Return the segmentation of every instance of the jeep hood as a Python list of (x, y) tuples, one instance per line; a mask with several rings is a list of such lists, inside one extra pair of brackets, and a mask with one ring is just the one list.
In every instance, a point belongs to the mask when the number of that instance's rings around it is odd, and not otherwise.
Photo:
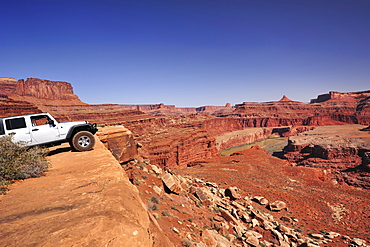
[(59, 123), (60, 125), (67, 126), (83, 125), (89, 124), (89, 122), (87, 121), (72, 121), (70, 122), (65, 122)]

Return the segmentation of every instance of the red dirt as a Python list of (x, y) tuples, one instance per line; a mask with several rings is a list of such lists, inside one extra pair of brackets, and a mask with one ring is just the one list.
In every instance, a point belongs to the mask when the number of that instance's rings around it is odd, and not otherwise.
[[(243, 192), (242, 196), (263, 196), (270, 201), (280, 200), (286, 202), (288, 206), (288, 211), (284, 213), (286, 217), (296, 217), (299, 221), (291, 223), (291, 227), (301, 230), (305, 233), (318, 233), (322, 231), (335, 231), (343, 234), (370, 240), (370, 191), (345, 185), (339, 185), (327, 178), (324, 171), (312, 168), (298, 167), (289, 166), (285, 161), (269, 156), (261, 148), (252, 148), (241, 152), (242, 154), (223, 158), (217, 161), (200, 166), (188, 168), (176, 168), (174, 172), (184, 175), (189, 175), (200, 178), (206, 181), (216, 182), (220, 185), (238, 187)], [(281, 218), (281, 213), (269, 212), (275, 217)], [(260, 210), (267, 210), (261, 206)]]

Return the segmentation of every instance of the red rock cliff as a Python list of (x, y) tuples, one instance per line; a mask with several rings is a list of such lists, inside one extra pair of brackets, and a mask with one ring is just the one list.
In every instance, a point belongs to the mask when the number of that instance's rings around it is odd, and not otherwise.
[(45, 80), (34, 78), (29, 78), (25, 81), (21, 79), (17, 81), (12, 78), (0, 78), (0, 94), (9, 95), (29, 96), (41, 99), (66, 100), (73, 100), (78, 99), (78, 96), (73, 93), (73, 88), (71, 84), (66, 82)]
[(355, 101), (357, 102), (369, 97), (370, 97), (370, 90), (366, 91), (356, 92), (345, 93), (343, 93), (332, 91), (328, 92), (330, 93), (320, 95), (315, 99), (311, 99), (311, 103), (319, 103), (327, 101)]
[(73, 100), (78, 99), (78, 96), (73, 93), (73, 88), (71, 84), (66, 82), (59, 81), (55, 81), (43, 80), (35, 78), (29, 78), (25, 81), (22, 79), (18, 80), (17, 85), (16, 91), (15, 93), (21, 96), (29, 96), (42, 99), (65, 100)]

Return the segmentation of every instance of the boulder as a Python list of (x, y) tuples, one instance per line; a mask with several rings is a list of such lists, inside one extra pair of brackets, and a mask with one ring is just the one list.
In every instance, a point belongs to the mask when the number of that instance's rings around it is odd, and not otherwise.
[(282, 201), (276, 201), (274, 202), (269, 204), (269, 209), (273, 211), (279, 211), (286, 208), (286, 203)]
[(238, 192), (238, 188), (236, 187), (230, 187), (226, 189), (225, 192), (225, 196), (229, 197), (232, 200), (240, 199), (241, 197)]
[(207, 244), (207, 246), (222, 247), (233, 247), (234, 245), (234, 244), (224, 237), (216, 232), (215, 230), (210, 230), (206, 229), (208, 230), (204, 230), (202, 234), (202, 238), (203, 242)]
[(340, 234), (335, 232), (327, 232), (325, 235), (326, 238), (332, 239), (340, 236)]
[(118, 162), (123, 163), (130, 161), (135, 159), (135, 157), (138, 153), (137, 144), (131, 131), (122, 126), (107, 126), (109, 127), (104, 127), (98, 131), (96, 135), (97, 135), (106, 148), (109, 149)]
[(357, 246), (368, 246), (366, 243), (366, 241), (358, 238), (354, 238), (351, 242), (353, 244)]
[(264, 205), (268, 204), (268, 200), (264, 197), (260, 196), (257, 196), (253, 197), (253, 200), (257, 202), (262, 205)]
[(249, 244), (251, 246), (255, 247), (259, 247), (260, 245), (258, 238), (257, 238), (253, 236), (250, 236), (246, 238), (245, 242)]
[(207, 190), (206, 188), (202, 187), (198, 187), (195, 189), (195, 193), (196, 195), (199, 199), (199, 200), (203, 202), (207, 200), (212, 201), (213, 201), (214, 195)]
[(156, 175), (158, 175), (162, 174), (162, 169), (157, 167), (156, 165), (150, 165), (150, 166)]
[(182, 190), (182, 188), (179, 180), (176, 176), (171, 174), (167, 172), (161, 177), (161, 179), (162, 181), (167, 188), (168, 189), (172, 192), (176, 194), (179, 194)]

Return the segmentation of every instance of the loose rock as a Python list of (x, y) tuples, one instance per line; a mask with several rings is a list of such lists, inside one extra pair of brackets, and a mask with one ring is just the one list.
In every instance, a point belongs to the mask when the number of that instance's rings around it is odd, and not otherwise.
[(269, 204), (269, 209), (273, 211), (279, 211), (285, 208), (286, 208), (286, 203), (282, 201), (276, 201), (274, 202)]

